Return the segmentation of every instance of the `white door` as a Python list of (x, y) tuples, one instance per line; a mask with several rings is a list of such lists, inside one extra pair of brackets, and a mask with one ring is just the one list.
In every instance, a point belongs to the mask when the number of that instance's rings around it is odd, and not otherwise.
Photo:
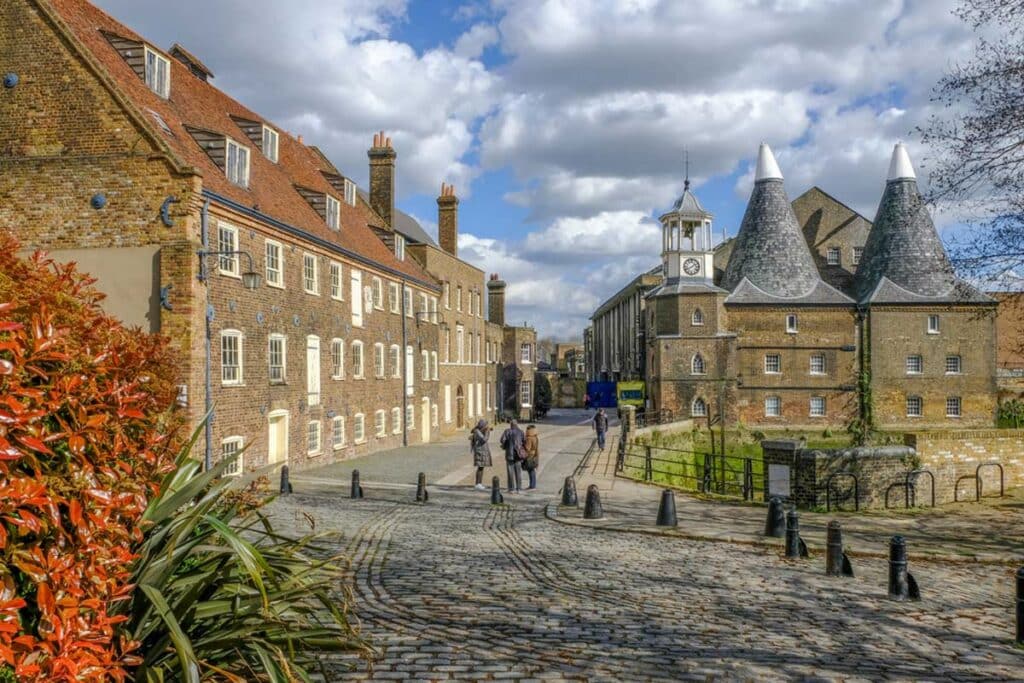
[(431, 427), (431, 422), (430, 417), (431, 413), (430, 406), (430, 399), (425, 397), (422, 400), (421, 416), (422, 438), (423, 443), (427, 443), (430, 441)]
[(288, 459), (288, 426), (289, 418), (287, 410), (269, 413), (268, 420), (268, 464), (286, 463)]

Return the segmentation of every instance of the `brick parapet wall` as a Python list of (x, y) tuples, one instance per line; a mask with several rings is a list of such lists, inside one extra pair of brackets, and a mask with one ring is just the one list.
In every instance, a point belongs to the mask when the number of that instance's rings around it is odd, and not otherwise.
[[(936, 497), (938, 504), (954, 501), (954, 488), (958, 479), (973, 476), (981, 463), (997, 462), (1003, 466), (1005, 488), (1024, 486), (1024, 430), (1003, 430), (987, 429), (979, 430), (915, 432), (904, 435), (904, 443), (917, 451), (922, 467), (933, 472), (936, 479)], [(998, 469), (993, 467), (981, 470), (983, 496), (998, 492)], [(961, 481), (956, 498), (973, 500), (975, 496), (975, 482), (972, 478)]]

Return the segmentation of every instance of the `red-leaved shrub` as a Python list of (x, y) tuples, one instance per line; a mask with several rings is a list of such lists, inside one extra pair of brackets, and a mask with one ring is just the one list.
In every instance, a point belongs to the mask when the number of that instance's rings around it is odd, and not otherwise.
[(92, 279), (39, 254), (19, 259), (16, 239), (0, 234), (0, 661), (13, 669), (18, 681), (124, 681), (138, 660), (135, 644), (119, 632), (122, 617), (112, 616), (112, 604), (130, 598), (133, 549), (142, 538), (138, 522), (163, 475), (174, 467), (176, 424), (170, 409), (174, 402), (173, 362), (164, 339), (126, 328), (102, 313)]

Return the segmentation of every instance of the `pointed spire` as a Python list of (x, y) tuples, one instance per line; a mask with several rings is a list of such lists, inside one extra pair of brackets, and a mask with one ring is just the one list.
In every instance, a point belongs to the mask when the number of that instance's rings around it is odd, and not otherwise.
[(916, 175), (907, 152), (906, 148), (902, 142), (897, 142), (894, 148), (890, 163), (887, 181), (903, 180), (908, 179), (916, 179)]
[(781, 171), (770, 148), (765, 142), (760, 143), (755, 176), (755, 182), (771, 179), (783, 180), (783, 176)]
[(684, 148), (684, 165), (685, 169), (684, 186), (684, 191), (688, 190), (690, 186), (689, 173), (689, 167), (688, 150)]

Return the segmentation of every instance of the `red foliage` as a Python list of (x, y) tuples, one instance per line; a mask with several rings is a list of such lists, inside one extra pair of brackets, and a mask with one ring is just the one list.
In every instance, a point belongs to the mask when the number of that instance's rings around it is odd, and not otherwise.
[(173, 362), (164, 339), (124, 328), (97, 307), (102, 297), (92, 286), (94, 280), (39, 254), (19, 260), (14, 238), (0, 234), (0, 660), (13, 668), (19, 681), (124, 681), (135, 662), (135, 645), (118, 630), (125, 617), (108, 613), (112, 603), (130, 598), (133, 547), (141, 538), (139, 521), (161, 478), (174, 465), (176, 423), (169, 410), (174, 401)]

